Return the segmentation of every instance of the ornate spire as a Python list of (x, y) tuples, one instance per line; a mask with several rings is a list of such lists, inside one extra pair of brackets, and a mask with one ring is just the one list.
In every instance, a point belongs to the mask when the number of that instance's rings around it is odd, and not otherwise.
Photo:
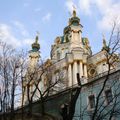
[(104, 48), (107, 47), (105, 37), (103, 34), (103, 46)]
[(76, 10), (73, 10), (73, 17), (76, 17)]
[(73, 17), (76, 17), (76, 8), (73, 4)]
[(78, 26), (80, 24), (80, 20), (78, 16), (77, 18), (76, 9), (74, 5), (73, 8), (72, 17), (69, 18), (68, 25), (70, 26), (71, 25)]
[(107, 46), (104, 34), (103, 35), (103, 45), (102, 50), (104, 50), (108, 51), (109, 49), (109, 47)]
[(38, 43), (39, 37), (38, 36), (39, 34), (38, 31), (35, 39), (35, 41), (32, 45), (32, 51), (37, 52), (35, 51), (39, 51), (40, 47), (40, 44)]

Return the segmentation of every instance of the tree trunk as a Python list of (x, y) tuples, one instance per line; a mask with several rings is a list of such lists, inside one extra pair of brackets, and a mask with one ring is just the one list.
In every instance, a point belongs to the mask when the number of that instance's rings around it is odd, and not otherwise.
[(41, 112), (43, 117), (45, 113), (44, 103), (44, 100), (42, 99), (45, 99), (41, 97)]

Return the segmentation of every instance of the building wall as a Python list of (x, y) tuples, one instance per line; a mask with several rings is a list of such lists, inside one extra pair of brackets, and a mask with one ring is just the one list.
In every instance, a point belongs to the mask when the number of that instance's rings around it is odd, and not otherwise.
[[(69, 18), (69, 24), (64, 28), (63, 35), (56, 38), (52, 46), (51, 47), (51, 58), (50, 58), (48, 63), (50, 63), (52, 68), (50, 72), (51, 76), (50, 81), (54, 82), (53, 83), (59, 79), (61, 79), (60, 83), (56, 84), (53, 88), (52, 94), (53, 93), (54, 94), (62, 89), (76, 85), (77, 85), (77, 73), (79, 73), (80, 78), (82, 85), (86, 85), (90, 83), (93, 80), (91, 79), (96, 79), (98, 75), (102, 75), (102, 73), (107, 71), (108, 69), (108, 67), (106, 63), (106, 55), (105, 57), (106, 51), (103, 49), (94, 55), (92, 55), (91, 47), (90, 47), (88, 38), (86, 38), (82, 37), (82, 30), (83, 26), (81, 25), (79, 17), (76, 16), (76, 11), (73, 11), (73, 14), (71, 18)], [(39, 52), (40, 46), (37, 41), (37, 39), (36, 38), (36, 42), (32, 44), (32, 49), (29, 56), (30, 58), (30, 64), (32, 70), (37, 64), (40, 57)], [(41, 82), (39, 83), (39, 87), (42, 92), (44, 92), (45, 91), (47, 87), (44, 82), (48, 81), (44, 78), (47, 76), (43, 74)], [(92, 88), (93, 90), (99, 88), (99, 85), (98, 87), (94, 87)], [(33, 83), (38, 80), (36, 78), (32, 80), (34, 82)], [(40, 93), (36, 92), (36, 95), (38, 95)], [(43, 64), (43, 68), (45, 65), (47, 63)], [(36, 98), (33, 99), (36, 100)]]
[[(109, 77), (109, 79), (108, 79), (106, 84), (104, 90), (103, 90), (99, 100), (99, 106), (98, 104), (99, 108), (100, 108), (98, 113), (102, 112), (101, 113), (100, 116), (104, 116), (102, 120), (108, 120), (110, 114), (108, 114), (105, 118), (105, 114), (109, 112), (108, 111), (112, 109), (115, 104), (115, 109), (116, 113), (114, 116), (115, 120), (119, 120), (120, 118), (120, 114), (117, 114), (118, 113), (116, 112), (120, 110), (120, 101), (119, 103), (120, 97), (120, 86), (119, 88), (120, 82), (120, 69), (119, 71), (112, 73)], [(74, 118), (73, 120), (82, 120), (80, 119), (87, 120), (91, 120), (90, 118), (90, 114), (91, 116), (94, 110), (94, 108), (92, 109), (90, 109), (90, 105), (88, 97), (91, 95), (94, 95), (95, 97), (95, 104), (96, 102), (96, 98), (100, 91), (103, 85), (103, 83), (106, 78), (106, 76), (104, 76), (97, 79), (93, 79), (95, 80), (91, 82), (86, 84), (83, 86), (80, 94), (76, 103), (76, 107), (75, 111)], [(109, 104), (107, 104), (107, 100), (105, 95), (105, 91), (111, 89), (112, 92), (113, 102), (112, 102)], [(117, 95), (117, 97), (114, 96)]]

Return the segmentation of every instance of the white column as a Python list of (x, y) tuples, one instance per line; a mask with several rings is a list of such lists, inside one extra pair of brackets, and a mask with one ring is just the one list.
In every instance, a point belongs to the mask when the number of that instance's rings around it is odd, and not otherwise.
[(73, 85), (76, 84), (77, 84), (77, 71), (78, 73), (77, 68), (77, 61), (74, 61), (73, 68)]
[(71, 35), (71, 51), (74, 46), (74, 34), (72, 30)]
[(72, 68), (71, 64), (69, 64), (68, 69), (68, 85), (69, 87), (72, 86)]
[(79, 70), (80, 72), (79, 75), (80, 73), (80, 78), (82, 78), (83, 74), (83, 66), (82, 61), (79, 62), (79, 68), (80, 66)]
[(72, 43), (74, 39), (74, 32), (72, 30)]
[(64, 58), (65, 54), (64, 56), (65, 50), (63, 48), (61, 54), (61, 59)]
[(81, 32), (80, 30), (79, 33), (80, 44), (82, 44)]
[(85, 83), (87, 83), (87, 66), (88, 65), (84, 64), (84, 75), (86, 79), (85, 78)]

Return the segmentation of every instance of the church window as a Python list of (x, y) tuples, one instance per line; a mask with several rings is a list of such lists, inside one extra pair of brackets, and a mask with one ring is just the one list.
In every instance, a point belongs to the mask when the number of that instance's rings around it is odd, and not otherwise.
[(112, 120), (116, 120), (116, 118), (114, 116), (110, 119)]
[(57, 52), (57, 60), (60, 60), (60, 52)]
[(94, 95), (90, 95), (88, 98), (89, 102), (89, 108), (91, 109), (95, 108), (95, 96)]
[(111, 89), (109, 89), (105, 91), (105, 99), (107, 104), (109, 104), (113, 102), (113, 98)]

